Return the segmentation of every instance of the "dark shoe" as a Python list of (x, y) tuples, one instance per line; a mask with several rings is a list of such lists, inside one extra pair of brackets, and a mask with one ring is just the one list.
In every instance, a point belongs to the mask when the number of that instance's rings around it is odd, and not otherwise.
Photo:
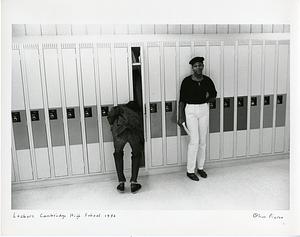
[(201, 170), (198, 169), (198, 174), (203, 178), (207, 178), (207, 174), (206, 173), (203, 169)]
[(191, 180), (198, 181), (199, 181), (199, 179), (195, 173), (188, 173), (187, 171), (187, 178), (188, 176)]
[(124, 192), (125, 190), (125, 184), (123, 182), (121, 183), (117, 186), (117, 190), (120, 192)]
[(142, 185), (138, 183), (131, 183), (131, 191), (132, 193), (136, 193), (137, 191), (141, 189)]

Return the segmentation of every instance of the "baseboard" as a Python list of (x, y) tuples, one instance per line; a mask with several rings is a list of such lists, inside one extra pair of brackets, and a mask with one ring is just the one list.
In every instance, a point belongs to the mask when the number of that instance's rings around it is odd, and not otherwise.
[[(102, 173), (68, 177), (61, 177), (53, 179), (49, 179), (37, 181), (30, 181), (19, 183), (12, 183), (12, 191), (39, 188), (43, 188), (56, 186), (77, 184), (81, 183), (94, 182), (109, 181), (113, 180), (117, 182), (116, 173), (112, 172), (110, 173)], [(262, 156), (256, 156), (240, 157), (227, 159), (208, 161), (205, 165), (206, 169), (218, 167), (222, 167), (235, 166), (243, 165), (255, 162), (264, 162), (273, 160), (284, 159), (289, 159), (289, 153), (281, 153), (279, 154), (268, 155)], [(183, 165), (171, 166), (167, 167), (149, 168), (146, 170), (145, 168), (141, 168), (139, 174), (140, 177), (151, 175), (164, 174), (168, 173), (181, 172), (186, 170), (186, 166), (184, 163)], [(127, 178), (130, 176), (130, 171), (128, 170), (124, 172)]]

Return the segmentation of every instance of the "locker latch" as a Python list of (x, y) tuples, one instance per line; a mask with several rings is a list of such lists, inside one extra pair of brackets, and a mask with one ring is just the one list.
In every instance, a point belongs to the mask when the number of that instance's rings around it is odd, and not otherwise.
[(166, 102), (165, 105), (165, 112), (172, 112), (172, 102)]
[(57, 111), (54, 109), (50, 109), (49, 112), (49, 119), (52, 120), (56, 120), (57, 118)]
[(151, 103), (150, 106), (150, 113), (157, 113), (157, 104), (155, 103)]
[(92, 117), (92, 108), (91, 107), (88, 107), (84, 108), (84, 117)]
[(75, 118), (75, 112), (74, 108), (71, 108), (67, 109), (67, 117), (68, 119), (72, 119)]
[(242, 97), (238, 97), (238, 107), (243, 107), (244, 105), (244, 98)]
[(251, 97), (251, 106), (257, 106), (257, 97)]
[(20, 122), (21, 122), (20, 113), (21, 112), (12, 112), (12, 121), (13, 123)]
[(101, 113), (103, 117), (108, 116), (108, 114), (109, 110), (107, 106), (105, 107), (101, 107)]
[(226, 108), (230, 107), (230, 99), (228, 98), (224, 98), (224, 108)]
[(39, 111), (31, 111), (31, 121), (39, 121)]
[(283, 96), (281, 95), (277, 95), (277, 104), (282, 104), (283, 102)]
[(209, 102), (209, 105), (210, 109), (216, 109), (216, 101), (215, 100), (211, 102)]
[(270, 96), (264, 96), (264, 105), (270, 105)]

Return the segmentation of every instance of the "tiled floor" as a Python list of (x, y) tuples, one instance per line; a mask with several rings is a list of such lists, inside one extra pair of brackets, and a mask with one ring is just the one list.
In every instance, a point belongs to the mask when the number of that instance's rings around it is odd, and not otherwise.
[(12, 209), (62, 209), (66, 210), (70, 209), (101, 210), (106, 209), (129, 210), (214, 210), (245, 210), (256, 209), (265, 210), (272, 209), (283, 210), (289, 208), (289, 159), (281, 159), (277, 160), (273, 160), (253, 162), (249, 164), (238, 165), (222, 167), (207, 168), (208, 178), (195, 182), (188, 179), (183, 172), (142, 177), (139, 180), (143, 186), (139, 193), (134, 194), (130, 193), (128, 182), (126, 192), (122, 194), (118, 193), (115, 188), (118, 182), (107, 181), (69, 185), (18, 191), (13, 191), (12, 196)]

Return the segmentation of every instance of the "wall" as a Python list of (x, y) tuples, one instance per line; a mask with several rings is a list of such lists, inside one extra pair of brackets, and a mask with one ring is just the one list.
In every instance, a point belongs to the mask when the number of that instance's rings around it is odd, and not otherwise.
[(162, 24), (156, 25), (152, 24), (144, 25), (139, 24), (133, 25), (117, 24), (119, 25), (99, 25), (93, 24), (85, 25), (57, 24), (59, 25), (50, 24), (46, 25), (32, 24), (16, 24), (12, 26), (12, 33), (13, 37), (22, 36), (39, 36), (62, 35), (105, 35), (109, 34), (113, 35), (124, 34), (131, 34), (129, 35), (138, 34), (232, 34), (236, 33), (240, 34), (247, 33), (286, 33), (290, 32), (290, 25), (278, 24), (235, 24), (237, 25), (229, 24), (177, 24)]

